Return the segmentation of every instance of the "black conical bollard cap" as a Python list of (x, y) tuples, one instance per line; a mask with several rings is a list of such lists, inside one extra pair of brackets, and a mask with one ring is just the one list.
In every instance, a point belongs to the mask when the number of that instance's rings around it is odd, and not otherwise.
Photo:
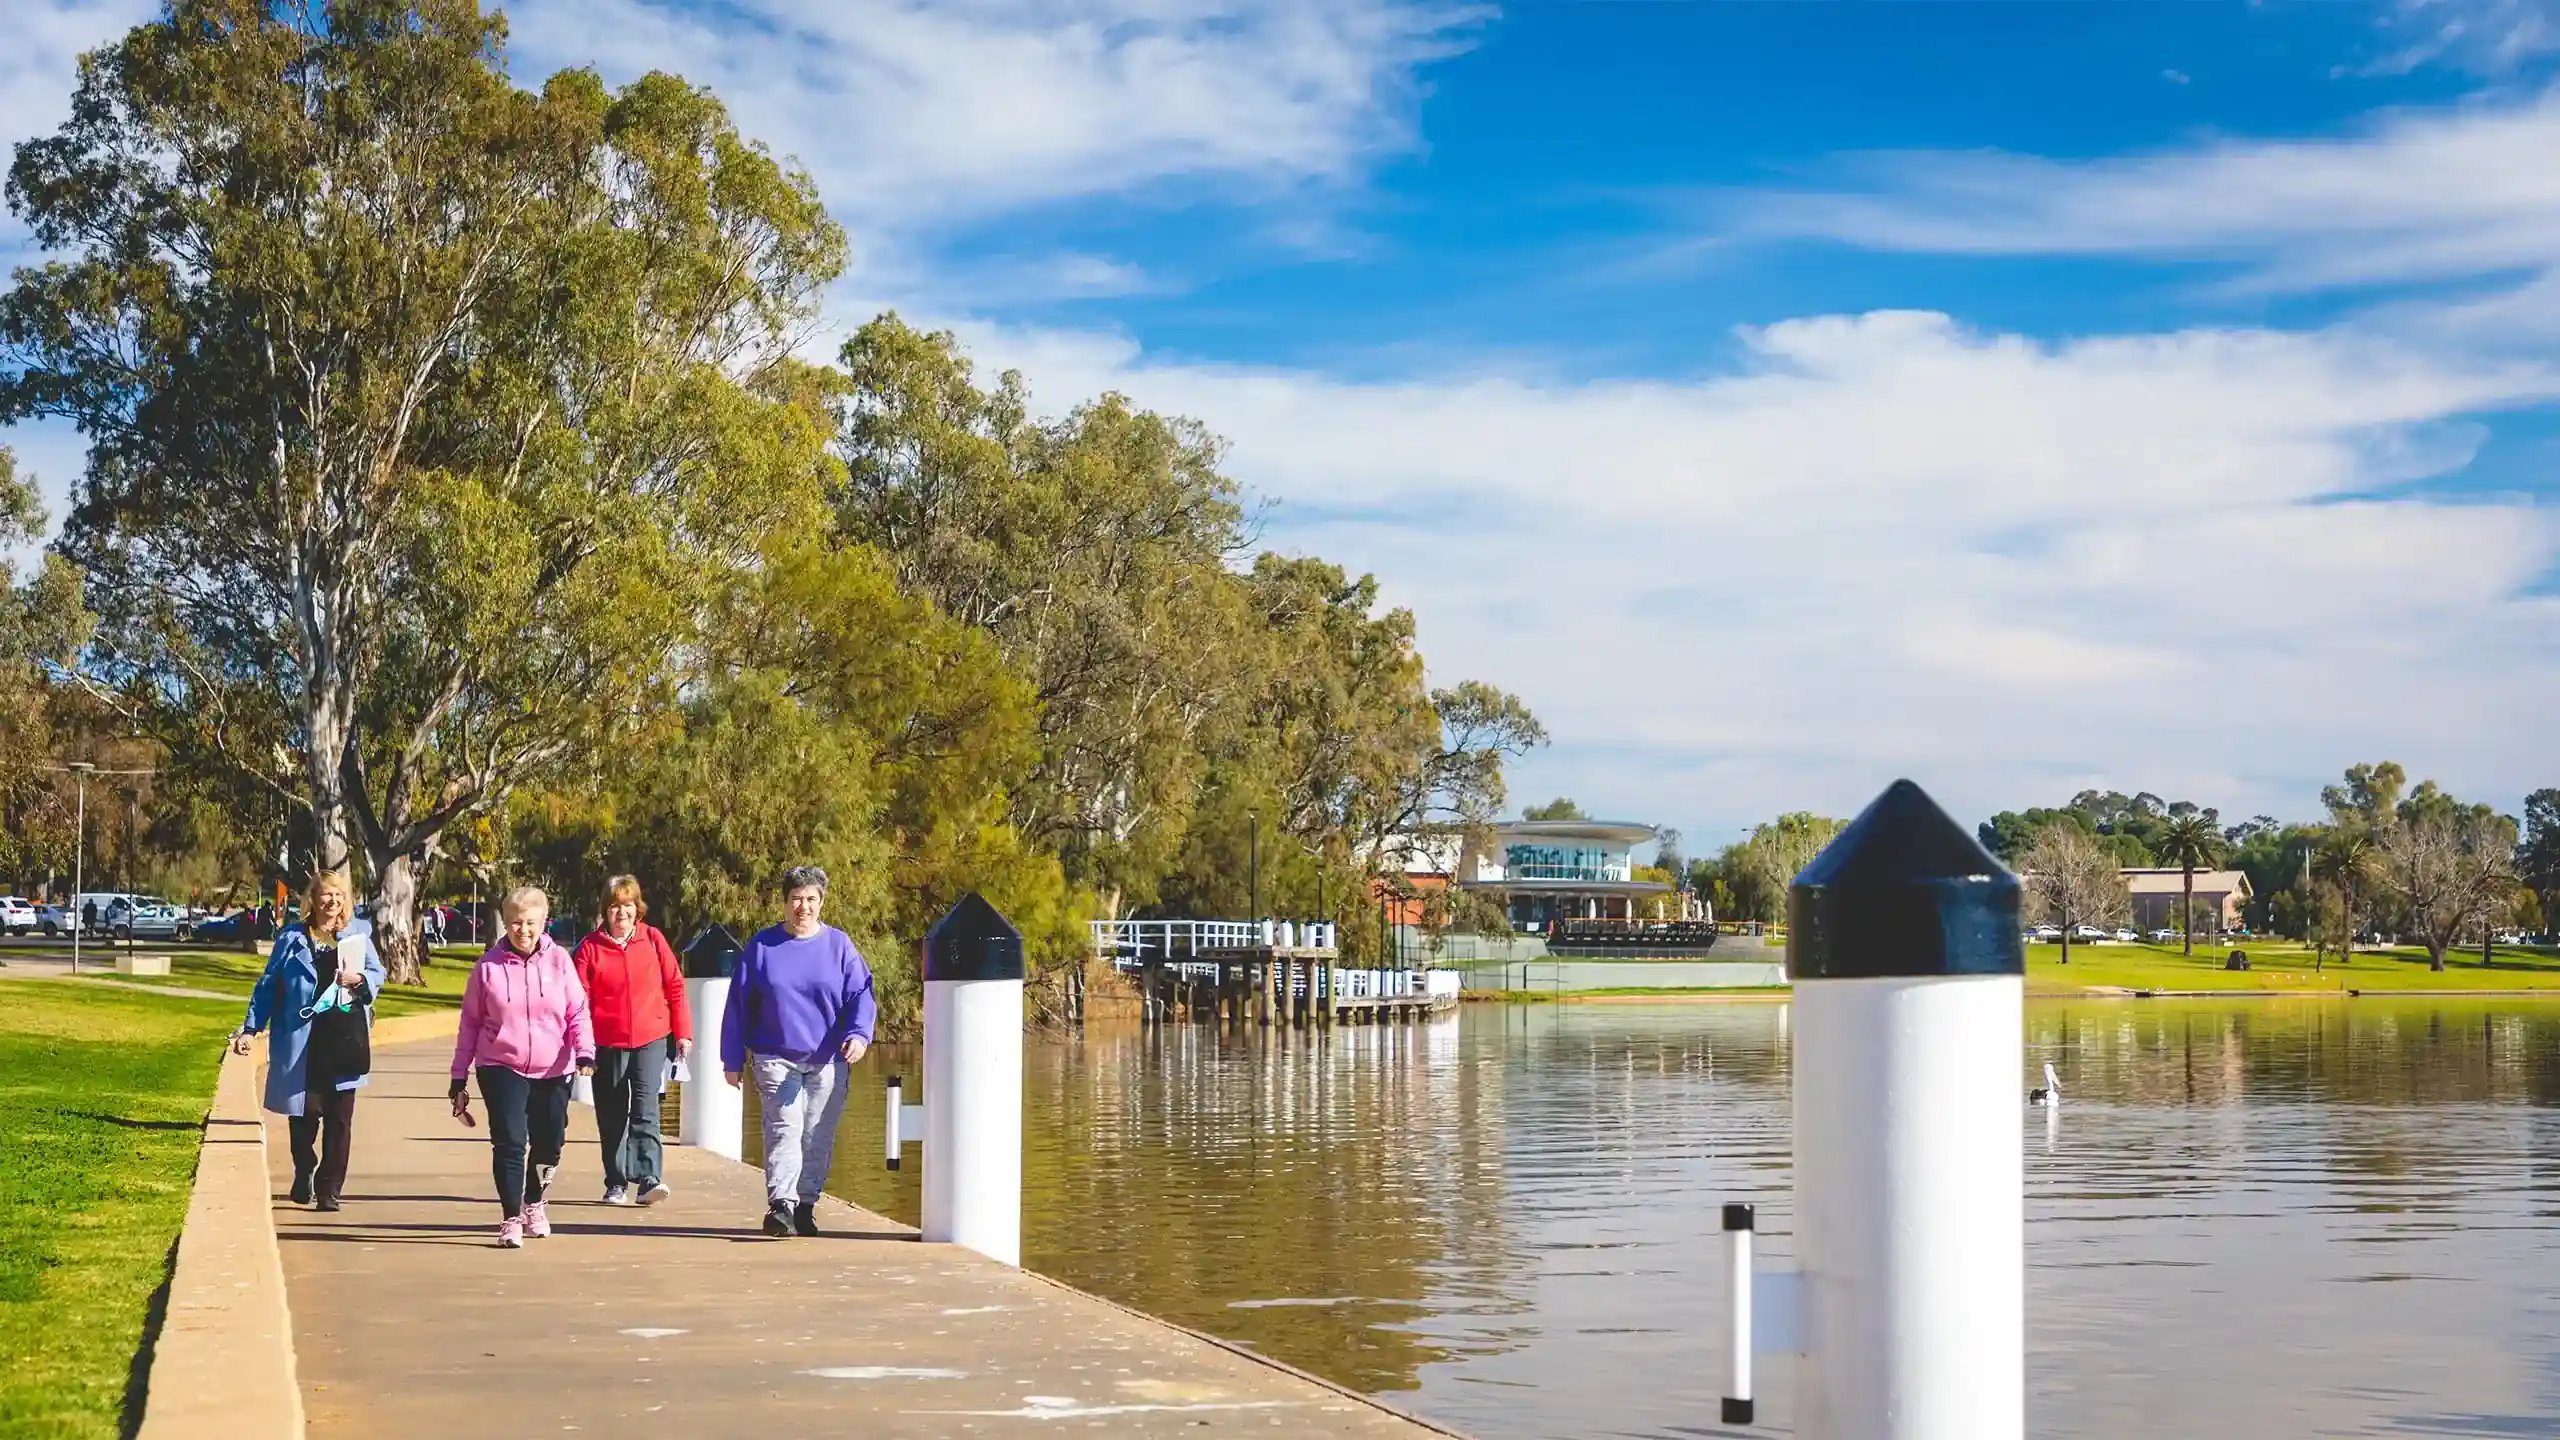
[(2020, 883), (1978, 841), (1910, 780), (1897, 780), (1791, 882), (1788, 957), (1790, 977), (1798, 981), (1844, 978), (2023, 974)]
[(682, 968), (686, 978), (726, 978), (734, 973), (736, 959), (742, 948), (734, 933), (717, 923), (706, 926), (687, 943), (682, 952)]
[(1021, 934), (998, 910), (974, 891), (964, 895), (929, 931), (924, 942), (923, 978), (926, 982), (945, 981), (1022, 980), (1025, 974)]

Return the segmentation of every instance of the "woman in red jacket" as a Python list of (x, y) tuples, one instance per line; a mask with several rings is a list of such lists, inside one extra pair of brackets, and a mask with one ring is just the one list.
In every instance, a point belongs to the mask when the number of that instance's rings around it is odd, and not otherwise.
[(671, 1053), (681, 1059), (693, 1044), (684, 980), (676, 957), (662, 933), (645, 923), (646, 906), (637, 878), (618, 874), (605, 884), (601, 926), (580, 943), (572, 959), (588, 997), (597, 1046), (594, 1100), (603, 1157), (607, 1205), (652, 1205), (670, 1195), (663, 1178), (660, 1091)]

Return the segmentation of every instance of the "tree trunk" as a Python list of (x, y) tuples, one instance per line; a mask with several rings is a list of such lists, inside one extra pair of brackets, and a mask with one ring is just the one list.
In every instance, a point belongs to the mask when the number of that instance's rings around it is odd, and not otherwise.
[(2060, 963), (2066, 965), (2070, 963), (2071, 925), (2067, 922), (2059, 927), (2061, 948), (2060, 957)]
[(2430, 961), (2430, 971), (2435, 972), (2443, 972), (2446, 968), (2446, 948), (2443, 942), (2431, 941), (2428, 946)]
[(2192, 865), (2182, 867), (2182, 897), (2181, 928), (2185, 955), (2191, 959), (2193, 953), (2192, 940)]
[(415, 986), (423, 984), (417, 917), (417, 880), (409, 854), (373, 855), (375, 880), (370, 901), (372, 911), (373, 943), (384, 962), (390, 983)]

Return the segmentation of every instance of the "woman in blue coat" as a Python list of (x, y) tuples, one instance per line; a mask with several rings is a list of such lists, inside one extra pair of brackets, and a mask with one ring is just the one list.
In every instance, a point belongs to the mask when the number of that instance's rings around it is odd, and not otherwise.
[(270, 1044), (264, 1103), (266, 1110), (288, 1116), (294, 1167), (291, 1201), (337, 1211), (348, 1166), (356, 1091), (369, 1082), (371, 1011), (387, 975), (362, 922), (352, 920), (352, 897), (344, 875), (324, 872), (313, 879), (305, 898), (306, 920), (279, 933), (269, 961), (256, 986), (234, 1046), (245, 1055), (255, 1034), (269, 1032)]

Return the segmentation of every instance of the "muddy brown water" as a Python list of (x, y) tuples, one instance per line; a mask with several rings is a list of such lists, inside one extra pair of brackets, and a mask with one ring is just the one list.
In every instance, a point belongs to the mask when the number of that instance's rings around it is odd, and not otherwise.
[[(1788, 1432), (1789, 1365), (1763, 1360), (1763, 1424), (1745, 1433), (1717, 1425), (1721, 1203), (1759, 1203), (1766, 1263), (1784, 1260), (1790, 1231), (1787, 1006), (1736, 1005), (1473, 1006), (1434, 1025), (1348, 1029), (1326, 1038), (1111, 1029), (1027, 1050), (1025, 1262), (1056, 1278), (1258, 1350), (1477, 1436), (1690, 1436)], [(2027, 1162), (2029, 1432), (2038, 1436), (2560, 1436), (2560, 1000), (2031, 1001), (2019, 1055), (2020, 1097), (2051, 1059), (2068, 1097), (2060, 1112), (2018, 1111)], [(889, 1174), (880, 1161), (879, 1078), (890, 1067), (917, 1074), (914, 1055), (885, 1052), (859, 1068), (830, 1189), (901, 1219), (918, 1218), (917, 1168)]]

